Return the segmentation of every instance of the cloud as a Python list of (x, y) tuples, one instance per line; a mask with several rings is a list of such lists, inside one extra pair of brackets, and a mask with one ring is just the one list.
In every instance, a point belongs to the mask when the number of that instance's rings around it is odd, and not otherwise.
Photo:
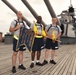
[(12, 17), (15, 17), (16, 16), (15, 13), (11, 12), (9, 12), (6, 14)]
[(0, 23), (5, 23), (5, 21), (4, 20), (0, 20)]

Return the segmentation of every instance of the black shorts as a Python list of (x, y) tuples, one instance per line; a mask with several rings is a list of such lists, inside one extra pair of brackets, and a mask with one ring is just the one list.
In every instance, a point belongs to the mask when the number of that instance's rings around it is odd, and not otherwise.
[(46, 39), (45, 48), (48, 49), (57, 50), (59, 48), (58, 43), (57, 41), (53, 42), (52, 41), (52, 40), (48, 38)]
[(44, 47), (44, 39), (42, 38), (35, 38), (34, 43), (32, 49), (32, 51), (41, 51)]
[(16, 52), (21, 51), (25, 51), (26, 49), (25, 45), (21, 45), (19, 50), (16, 49), (17, 44), (17, 40), (13, 38), (13, 51)]

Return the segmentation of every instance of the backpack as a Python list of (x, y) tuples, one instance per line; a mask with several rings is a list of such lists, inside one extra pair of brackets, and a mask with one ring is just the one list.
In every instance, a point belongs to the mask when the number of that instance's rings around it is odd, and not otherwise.
[[(49, 25), (51, 26), (47, 29), (47, 33), (49, 31), (52, 26), (52, 24)], [(56, 26), (58, 29), (58, 33), (59, 31), (59, 29), (57, 25)]]
[[(23, 24), (25, 28), (25, 25), (23, 21), (22, 19), (22, 22), (21, 22), (18, 20), (19, 21), (15, 20), (14, 21), (16, 22), (15, 27), (17, 26), (17, 22), (18, 23), (23, 23)], [(17, 31), (16, 29), (15, 31)]]
[[(16, 23), (14, 27), (18, 26), (17, 25), (17, 23), (20, 23), (19, 20), (14, 20)], [(22, 22), (25, 28), (25, 25), (22, 19)], [(14, 32), (11, 33), (13, 37), (14, 33)], [(16, 31), (19, 29), (15, 30)]]
[[(62, 29), (61, 36), (64, 32), (64, 25), (62, 24), (60, 25), (61, 31)], [(50, 24), (50, 26), (47, 31), (47, 33), (52, 26), (52, 24)], [(59, 29), (57, 25), (56, 26), (58, 29), (58, 33), (59, 31)]]
[(15, 20), (14, 21), (16, 22), (15, 27), (17, 26), (17, 22), (18, 23), (23, 23), (23, 25), (25, 25), (23, 21), (22, 19), (22, 22), (21, 22), (18, 20), (19, 21)]

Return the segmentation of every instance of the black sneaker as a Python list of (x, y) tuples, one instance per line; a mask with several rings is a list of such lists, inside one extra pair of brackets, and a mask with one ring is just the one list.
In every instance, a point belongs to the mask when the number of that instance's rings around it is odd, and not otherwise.
[(50, 63), (55, 64), (57, 63), (53, 60), (50, 60)]
[(16, 67), (14, 65), (12, 68), (12, 73), (16, 73)]
[(36, 62), (36, 65), (41, 66), (43, 65), (39, 62)]
[(48, 61), (44, 60), (42, 64), (43, 65), (49, 64), (48, 63)]
[(30, 68), (33, 68), (34, 67), (34, 63), (31, 63)]
[(21, 66), (20, 64), (18, 68), (24, 70), (27, 68), (22, 65), (24, 64), (21, 64)]

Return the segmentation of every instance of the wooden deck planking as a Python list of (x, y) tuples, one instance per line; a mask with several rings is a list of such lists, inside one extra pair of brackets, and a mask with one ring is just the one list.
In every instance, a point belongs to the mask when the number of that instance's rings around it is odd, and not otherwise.
[[(49, 72), (47, 72), (47, 74), (46, 74), (46, 72), (43, 73), (46, 75), (50, 74), (51, 71), (53, 70), (54, 68), (56, 68), (56, 65), (61, 63), (60, 63), (63, 59), (61, 59), (61, 58), (64, 58), (64, 56), (66, 55), (66, 52), (64, 53), (60, 56), (61, 57), (60, 59), (54, 67), (51, 68), (51, 67), (50, 67), (47, 69)], [(63, 57), (61, 57), (62, 55)], [(58, 66), (59, 66), (59, 65)]]
[[(48, 63), (47, 65), (40, 67), (42, 66), (35, 66), (35, 67), (31, 69), (29, 68), (31, 61), (30, 55), (31, 56), (29, 52), (28, 53), (28, 49), (25, 53), (24, 51), (24, 62), (23, 62), (27, 69), (25, 71), (21, 70), (20, 70), (17, 68), (17, 73), (13, 74), (11, 72), (11, 63), (12, 49), (12, 45), (2, 45), (4, 44), (0, 45), (0, 67), (1, 65), (0, 70), (0, 75), (76, 75), (76, 45), (61, 45), (60, 49), (56, 52), (55, 59), (55, 61), (58, 63), (55, 65)], [(39, 61), (43, 62), (44, 58), (45, 50), (42, 51), (41, 60)], [(18, 66), (18, 60), (17, 62), (17, 66)], [(49, 55), (49, 59), (50, 61), (50, 57)], [(36, 59), (35, 60), (36, 62)]]
[(71, 75), (76, 75), (76, 58), (75, 56), (75, 60), (73, 68), (72, 73)]
[[(42, 69), (43, 71), (42, 67), (38, 70)], [(45, 70), (44, 69), (44, 71), (45, 71)], [(36, 74), (36, 73), (35, 72), (35, 74)]]
[[(49, 74), (51, 68), (51, 70), (55, 67), (55, 65), (49, 63), (49, 65), (47, 66), (45, 64), (43, 72), (40, 74), (43, 75), (47, 73)], [(61, 55), (61, 56), (59, 56), (58, 58), (55, 59), (57, 63), (57, 64), (60, 63), (62, 57), (64, 57)], [(54, 67), (53, 66), (54, 66)], [(47, 68), (46, 68), (47, 67)]]

